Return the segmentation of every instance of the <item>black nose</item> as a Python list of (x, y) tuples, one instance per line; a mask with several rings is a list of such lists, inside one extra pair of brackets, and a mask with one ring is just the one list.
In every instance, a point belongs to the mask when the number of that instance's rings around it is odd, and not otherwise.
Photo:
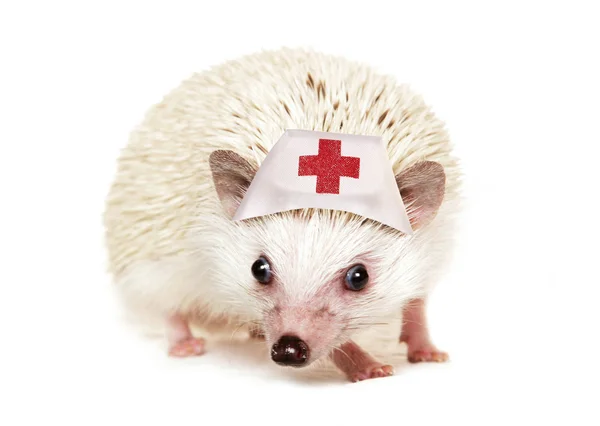
[(282, 336), (273, 346), (271, 350), (271, 356), (273, 361), (280, 365), (282, 365), (298, 367), (306, 363), (309, 355), (309, 349), (306, 343), (297, 337), (295, 336)]

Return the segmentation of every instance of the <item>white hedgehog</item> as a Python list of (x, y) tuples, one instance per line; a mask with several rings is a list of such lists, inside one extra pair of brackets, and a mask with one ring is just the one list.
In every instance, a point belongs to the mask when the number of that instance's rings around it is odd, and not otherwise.
[[(266, 339), (271, 357), (277, 364), (300, 367), (328, 357), (352, 381), (393, 374), (393, 369), (369, 355), (351, 339), (386, 316), (403, 314), (404, 322), (398, 338), (407, 344), (409, 361), (445, 361), (448, 357), (431, 343), (425, 322), (425, 300), (449, 260), (459, 196), (460, 171), (443, 124), (419, 97), (390, 77), (379, 75), (367, 66), (312, 51), (284, 49), (247, 56), (192, 76), (151, 109), (143, 122), (133, 133), (118, 162), (118, 171), (107, 200), (105, 222), (110, 271), (127, 306), (135, 313), (164, 320), (171, 356), (190, 356), (204, 353), (205, 339), (191, 335), (190, 323), (199, 323), (207, 327), (249, 324), (255, 335)], [(329, 210), (311, 209), (296, 210), (238, 222), (230, 220), (258, 167), (287, 128), (375, 136), (382, 136), (415, 234), (410, 236), (354, 214)]]

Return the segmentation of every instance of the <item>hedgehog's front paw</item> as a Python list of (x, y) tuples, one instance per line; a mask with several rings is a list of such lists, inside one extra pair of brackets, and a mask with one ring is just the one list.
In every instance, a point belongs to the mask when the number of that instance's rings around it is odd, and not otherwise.
[(172, 344), (169, 349), (169, 355), (175, 357), (186, 357), (197, 356), (202, 355), (205, 351), (205, 340), (202, 338), (190, 337), (179, 341)]
[(390, 365), (385, 365), (377, 363), (369, 366), (359, 371), (352, 372), (349, 376), (349, 379), (353, 382), (363, 381), (364, 380), (389, 376), (392, 376), (394, 373), (394, 368)]
[(439, 350), (435, 346), (429, 345), (424, 345), (423, 347), (415, 348), (409, 348), (407, 357), (408, 361), (412, 363), (427, 362), (444, 362), (448, 361), (449, 357), (447, 353)]
[(379, 362), (368, 354), (353, 341), (349, 341), (333, 351), (330, 356), (335, 364), (346, 376), (350, 381), (355, 382), (375, 378), (390, 376), (394, 374), (394, 368), (390, 365), (385, 365)]
[(167, 319), (166, 326), (167, 337), (169, 345), (169, 355), (175, 357), (186, 357), (202, 355), (205, 351), (205, 339), (194, 337), (191, 332), (188, 322), (182, 315), (174, 314)]
[(415, 299), (408, 303), (403, 312), (404, 320), (399, 341), (407, 344), (408, 349), (407, 358), (410, 363), (426, 362), (445, 362), (449, 359), (448, 354), (437, 349), (431, 341), (426, 325), (426, 316), (424, 304), (424, 299)]

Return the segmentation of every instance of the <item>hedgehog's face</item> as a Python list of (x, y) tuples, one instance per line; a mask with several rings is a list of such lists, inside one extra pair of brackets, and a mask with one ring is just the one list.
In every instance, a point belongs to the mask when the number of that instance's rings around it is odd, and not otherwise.
[(306, 214), (283, 213), (247, 223), (241, 231), (252, 250), (240, 250), (239, 254), (247, 259), (251, 256), (242, 285), (248, 290), (249, 304), (256, 307), (260, 326), (269, 345), (273, 361), (281, 365), (305, 366), (325, 355), (337, 346), (348, 340), (352, 332), (373, 323), (382, 322), (381, 317), (390, 306), (390, 301), (398, 299), (388, 294), (387, 283), (391, 282), (382, 269), (386, 267), (386, 245), (395, 243), (395, 250), (402, 250), (405, 240), (399, 240), (397, 234), (385, 231), (375, 224), (346, 215), (320, 211), (312, 213), (310, 217)]
[[(327, 355), (351, 338), (356, 331), (384, 321), (384, 317), (410, 298), (418, 288), (419, 267), (421, 252), (411, 239), (376, 223), (350, 214), (318, 210), (282, 213), (231, 225), (229, 234), (236, 243), (228, 255), (237, 267), (222, 271), (223, 279), (236, 282), (229, 287), (243, 315), (252, 318), (264, 334), (270, 349), (272, 360), (281, 365), (301, 367)], [(211, 155), (211, 165), (217, 191), (227, 214), (232, 217), (243, 193), (238, 192), (250, 183), (252, 176), (241, 176), (239, 171), (251, 169), (246, 162), (232, 153)], [(412, 189), (439, 190), (440, 182), (443, 194), (443, 170), (433, 185), (424, 185), (421, 180), (402, 194), (412, 198), (412, 205), (424, 200), (412, 210), (418, 213), (409, 215), (414, 229), (426, 223), (418, 220), (433, 217), (442, 197), (422, 197)], [(225, 166), (232, 163), (245, 162), (241, 165)], [(417, 182), (409, 176), (406, 181)]]

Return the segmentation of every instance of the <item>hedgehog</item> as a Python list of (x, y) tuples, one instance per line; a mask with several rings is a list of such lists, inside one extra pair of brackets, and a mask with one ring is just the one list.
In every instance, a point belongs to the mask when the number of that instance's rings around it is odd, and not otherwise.
[[(118, 157), (116, 175), (106, 199), (104, 221), (109, 270), (120, 299), (135, 317), (158, 321), (164, 328), (166, 352), (173, 357), (199, 356), (206, 351), (206, 339), (192, 332), (192, 324), (215, 330), (244, 326), (252, 336), (265, 342), (265, 354), (278, 365), (297, 368), (312, 365), (318, 360), (330, 360), (351, 382), (392, 375), (395, 369), (377, 360), (355, 342), (355, 333), (366, 332), (385, 316), (402, 316), (398, 341), (406, 343), (409, 362), (444, 362), (449, 356), (432, 344), (426, 318), (427, 299), (450, 263), (459, 208), (461, 172), (446, 127), (412, 88), (362, 63), (312, 50), (283, 48), (244, 56), (192, 75), (149, 109)], [(324, 209), (303, 209), (281, 212), (237, 222), (231, 218), (265, 157), (286, 129), (381, 136), (414, 232), (409, 235), (353, 213)]]

